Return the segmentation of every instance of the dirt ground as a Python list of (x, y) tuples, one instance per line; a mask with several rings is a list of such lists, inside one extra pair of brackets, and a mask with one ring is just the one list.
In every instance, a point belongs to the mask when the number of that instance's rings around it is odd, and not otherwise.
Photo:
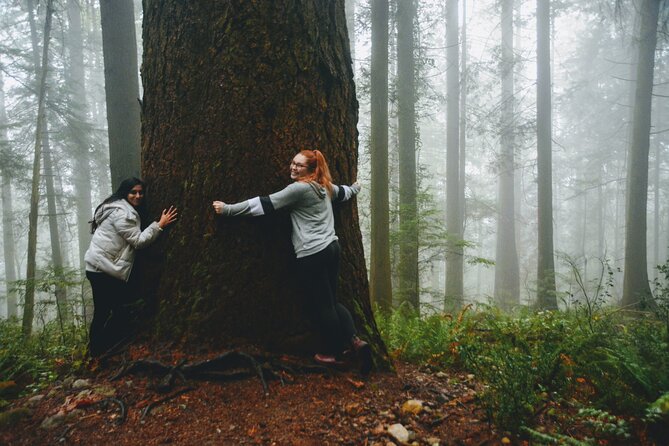
[[(297, 373), (289, 372), (287, 368), (278, 371), (267, 382), (267, 392), (258, 376), (237, 377), (221, 376), (217, 379), (182, 380), (178, 376), (168, 385), (161, 381), (166, 373), (137, 370), (118, 375), (125, 365), (117, 358), (104, 365), (93, 364), (87, 376), (54, 384), (37, 395), (14, 401), (13, 407), (28, 407), (22, 419), (11, 427), (0, 429), (0, 444), (7, 445), (199, 445), (387, 445), (391, 444), (442, 445), (492, 445), (509, 443), (509, 439), (499, 433), (487, 422), (475, 399), (480, 386), (471, 375), (426, 371), (404, 363), (396, 363), (396, 373), (373, 373), (364, 379), (352, 370), (319, 370), (310, 366)], [(186, 363), (182, 360), (172, 360), (171, 365)], [(288, 363), (297, 364), (294, 358), (289, 358)]]

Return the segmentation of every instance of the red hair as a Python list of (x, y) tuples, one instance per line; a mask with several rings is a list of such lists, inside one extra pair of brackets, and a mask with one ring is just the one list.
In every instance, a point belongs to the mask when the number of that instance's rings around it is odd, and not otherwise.
[(298, 153), (306, 158), (307, 168), (311, 173), (305, 176), (301, 181), (309, 182), (314, 181), (327, 189), (329, 195), (331, 195), (333, 190), (332, 184), (332, 180), (328, 165), (323, 154), (318, 150), (303, 150)]

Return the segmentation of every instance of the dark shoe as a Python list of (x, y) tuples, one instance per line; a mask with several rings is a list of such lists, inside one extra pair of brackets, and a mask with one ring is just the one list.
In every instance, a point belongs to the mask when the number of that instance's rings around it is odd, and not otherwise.
[(314, 360), (318, 363), (325, 366), (343, 366), (345, 363), (341, 361), (337, 360), (337, 358), (333, 356), (324, 354), (320, 354), (318, 353), (314, 355)]
[(372, 357), (372, 353), (371, 348), (368, 343), (362, 340), (355, 335), (352, 339), (351, 343), (354, 350), (355, 351), (360, 363), (360, 373), (363, 375), (368, 375), (370, 372), (373, 364)]

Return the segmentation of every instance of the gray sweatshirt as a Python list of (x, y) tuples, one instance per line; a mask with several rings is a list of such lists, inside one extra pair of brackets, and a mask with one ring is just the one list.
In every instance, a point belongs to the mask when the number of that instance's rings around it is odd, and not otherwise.
[(346, 201), (359, 192), (360, 188), (357, 184), (350, 186), (341, 186), (333, 185), (332, 197), (328, 197), (326, 189), (315, 182), (298, 182), (291, 184), (282, 190), (267, 196), (256, 197), (236, 204), (225, 204), (222, 211), (222, 216), (257, 216), (266, 215), (284, 207), (289, 210), (292, 224), (292, 241), (297, 258), (308, 256), (319, 252), (325, 248), (333, 241), (337, 239), (334, 229), (334, 219), (332, 209), (332, 202)]

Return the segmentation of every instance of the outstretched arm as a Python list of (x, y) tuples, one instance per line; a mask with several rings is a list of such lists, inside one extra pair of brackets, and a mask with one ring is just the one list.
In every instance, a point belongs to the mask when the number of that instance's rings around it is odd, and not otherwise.
[(334, 185), (334, 193), (332, 199), (333, 202), (341, 202), (349, 200), (360, 192), (361, 188), (360, 183), (356, 182), (349, 186), (343, 185)]
[(220, 201), (213, 201), (212, 205), (216, 213), (227, 217), (246, 216), (260, 216), (269, 214), (284, 207), (290, 206), (299, 200), (300, 195), (305, 191), (306, 184), (293, 183), (282, 190), (267, 196), (259, 196), (234, 204), (230, 204)]

